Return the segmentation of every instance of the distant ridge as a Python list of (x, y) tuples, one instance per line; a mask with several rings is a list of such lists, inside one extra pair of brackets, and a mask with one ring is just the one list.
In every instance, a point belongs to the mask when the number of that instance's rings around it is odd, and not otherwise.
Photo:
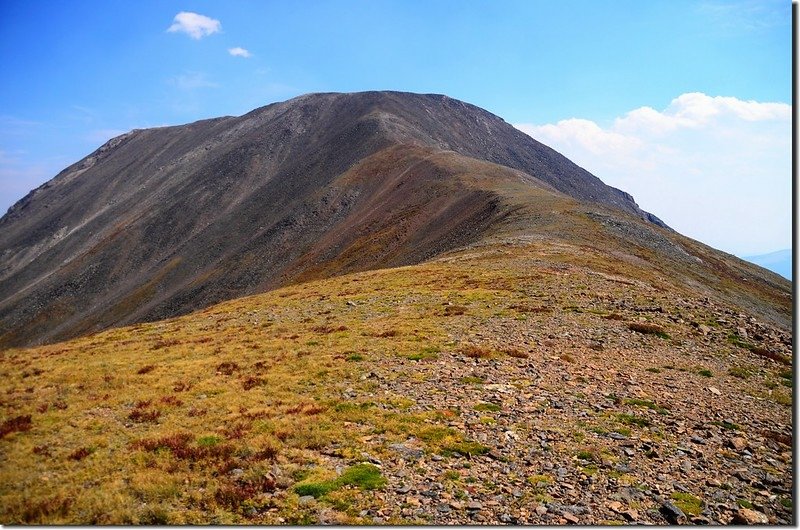
[(742, 259), (758, 265), (774, 272), (792, 281), (792, 249), (784, 249), (777, 251), (760, 255), (744, 257)]

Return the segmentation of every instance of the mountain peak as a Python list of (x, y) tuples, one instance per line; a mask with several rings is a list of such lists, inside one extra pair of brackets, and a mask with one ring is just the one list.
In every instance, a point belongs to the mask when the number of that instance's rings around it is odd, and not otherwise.
[[(18, 202), (0, 221), (0, 347), (63, 339), (115, 325), (174, 316), (217, 302), (302, 281), (357, 271), (418, 263), (492, 237), (533, 236), (604, 249), (626, 259), (649, 262), (693, 284), (728, 275), (759, 277), (755, 269), (720, 262), (714, 255), (666, 229), (656, 217), (640, 210), (629, 194), (606, 185), (585, 170), (485, 110), (443, 95), (379, 91), (350, 94), (330, 93), (310, 94), (262, 107), (244, 115), (204, 120), (185, 125), (132, 131), (113, 139)], [(769, 291), (768, 318), (783, 322), (781, 286), (770, 280), (755, 279), (742, 296), (757, 302)]]

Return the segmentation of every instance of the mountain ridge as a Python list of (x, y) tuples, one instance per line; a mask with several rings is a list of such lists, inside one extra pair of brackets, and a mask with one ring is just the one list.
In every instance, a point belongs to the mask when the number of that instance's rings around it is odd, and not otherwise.
[[(487, 111), (445, 96), (387, 92), (310, 94), (261, 107), (239, 117), (220, 117), (178, 126), (136, 130), (114, 138), (18, 202), (0, 221), (0, 347), (63, 339), (115, 325), (174, 316), (227, 299), (271, 289), (293, 282), (379, 267), (407, 265), (468, 244), (497, 231), (523, 231), (592, 244), (608, 235), (611, 247), (642, 244), (650, 249), (637, 258), (686, 262), (683, 240), (652, 215), (642, 211), (628, 194), (605, 185), (599, 179)], [(749, 290), (786, 288), (745, 267), (746, 273), (760, 279)], [(707, 283), (707, 271), (696, 270), (691, 281)], [(682, 275), (686, 272), (670, 265), (665, 273)]]

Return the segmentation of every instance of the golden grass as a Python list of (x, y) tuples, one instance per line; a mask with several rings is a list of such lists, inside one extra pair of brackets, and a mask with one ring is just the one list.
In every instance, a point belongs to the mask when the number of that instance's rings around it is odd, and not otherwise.
[[(554, 266), (566, 258), (551, 248), (488, 249), (471, 259), (450, 258), (417, 266), (373, 271), (308, 283), (223, 303), (181, 318), (120, 328), (58, 344), (0, 352), (0, 445), (3, 456), (0, 485), (0, 523), (50, 524), (267, 524), (315, 522), (313, 509), (299, 503), (298, 484), (324, 484), (320, 498), (341, 523), (367, 523), (358, 514), (371, 500), (362, 482), (338, 479), (331, 458), (356, 467), (363, 459), (366, 439), (379, 434), (383, 442), (368, 448), (378, 458), (390, 456), (389, 444), (417, 438), (428, 454), (477, 456), (489, 450), (450, 426), (454, 411), (417, 410), (409, 397), (374, 393), (371, 381), (362, 379), (374, 362), (435, 362), (438, 355), (468, 356), (477, 362), (497, 356), (525, 359), (528, 354), (511, 343), (474, 344), (448, 335), (454, 320), (487, 321), (508, 308), (535, 321), (556, 317), (562, 305), (545, 306), (537, 299), (543, 282), (561, 282), (570, 294), (570, 274), (585, 276), (577, 267), (564, 271)], [(618, 275), (620, 265), (593, 258), (595, 267)], [(354, 468), (368, 474), (370, 488), (384, 485), (373, 469)], [(552, 270), (542, 266), (532, 275), (530, 262), (547, 257)], [(588, 311), (570, 318), (603, 319)], [(462, 385), (481, 383), (466, 376)]]

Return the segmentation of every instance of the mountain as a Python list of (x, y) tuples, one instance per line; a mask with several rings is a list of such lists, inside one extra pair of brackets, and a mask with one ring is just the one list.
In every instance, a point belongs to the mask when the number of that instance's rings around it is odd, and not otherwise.
[(783, 249), (775, 252), (759, 255), (744, 257), (742, 259), (758, 265), (774, 272), (792, 281), (792, 253), (791, 249)]
[(130, 133), (114, 139), (20, 201), (0, 221), (0, 523), (66, 525), (491, 524), (791, 524), (794, 520), (792, 283), (778, 275), (680, 235), (587, 172), (481, 109), (443, 96), (372, 92), (309, 95), (232, 117)]
[(603, 184), (598, 178), (483, 109), (444, 96), (386, 92), (312, 94), (260, 108), (240, 117), (224, 117), (178, 126), (133, 131), (113, 139), (13, 205), (0, 222), (0, 346), (30, 345), (61, 340), (119, 325), (169, 318), (225, 300), (309, 280), (358, 271), (417, 263), (489, 237), (536, 237), (613, 255), (619, 260), (658, 271), (668, 283), (689, 286), (721, 300), (733, 301), (774, 323), (790, 326), (790, 285), (780, 278), (683, 237), (663, 225), (655, 216), (642, 211), (628, 194)]

